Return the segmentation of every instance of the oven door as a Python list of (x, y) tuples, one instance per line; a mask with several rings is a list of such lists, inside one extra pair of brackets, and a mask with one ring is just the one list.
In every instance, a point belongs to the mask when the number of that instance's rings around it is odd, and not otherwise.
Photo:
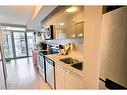
[(43, 68), (42, 70), (41, 66), (39, 66), (39, 72), (44, 81), (46, 81), (45, 72), (43, 72)]
[(43, 70), (45, 69), (44, 58), (44, 56), (39, 54), (39, 64)]

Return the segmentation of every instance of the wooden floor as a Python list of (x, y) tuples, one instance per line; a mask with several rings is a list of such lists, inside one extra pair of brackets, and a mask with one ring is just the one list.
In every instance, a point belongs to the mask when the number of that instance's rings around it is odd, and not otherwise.
[(0, 89), (5, 89), (5, 83), (4, 79), (3, 68), (1, 60), (0, 63)]
[(38, 72), (33, 65), (32, 58), (30, 57), (28, 58), (24, 58), (12, 60), (11, 62), (7, 63), (7, 71), (8, 75), (7, 79), (8, 85), (8, 89), (50, 89), (50, 88), (47, 83), (45, 83), (41, 77)]

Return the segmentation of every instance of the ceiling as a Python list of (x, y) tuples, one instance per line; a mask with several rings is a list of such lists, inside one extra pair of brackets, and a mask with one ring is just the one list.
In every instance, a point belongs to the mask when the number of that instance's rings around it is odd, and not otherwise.
[(36, 31), (40, 31), (41, 27), (41, 21), (53, 11), (57, 6), (42, 6), (40, 10), (39, 10), (37, 15), (35, 16), (37, 17), (33, 17), (29, 22), (27, 25), (27, 28), (32, 28), (38, 30)]
[(25, 25), (28, 27), (26, 28), (39, 30), (41, 26), (40, 25), (41, 20), (45, 18), (48, 14), (56, 8), (56, 6), (0, 6), (0, 23), (9, 24)]
[(28, 21), (32, 14), (33, 10), (35, 6), (0, 6), (0, 23), (16, 24), (22, 25), (26, 25), (28, 22)]

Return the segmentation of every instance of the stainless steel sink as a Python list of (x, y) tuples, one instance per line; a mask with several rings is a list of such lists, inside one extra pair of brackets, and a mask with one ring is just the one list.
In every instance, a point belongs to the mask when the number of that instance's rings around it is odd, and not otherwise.
[(77, 60), (70, 57), (68, 57), (66, 58), (60, 59), (60, 61), (64, 62), (66, 64), (73, 64), (81, 62)]
[(83, 63), (81, 61), (80, 63), (72, 64), (71, 66), (77, 69), (82, 70), (83, 68)]
[(65, 58), (59, 60), (63, 62), (66, 64), (71, 64), (69, 65), (79, 70), (82, 70), (83, 68), (83, 63), (77, 60), (70, 57)]

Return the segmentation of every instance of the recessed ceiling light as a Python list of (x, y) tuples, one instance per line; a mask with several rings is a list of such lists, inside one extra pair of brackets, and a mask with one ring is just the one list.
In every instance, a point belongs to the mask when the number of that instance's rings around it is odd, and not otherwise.
[(76, 7), (71, 7), (67, 9), (66, 8), (66, 12), (74, 12), (78, 10), (78, 8)]

